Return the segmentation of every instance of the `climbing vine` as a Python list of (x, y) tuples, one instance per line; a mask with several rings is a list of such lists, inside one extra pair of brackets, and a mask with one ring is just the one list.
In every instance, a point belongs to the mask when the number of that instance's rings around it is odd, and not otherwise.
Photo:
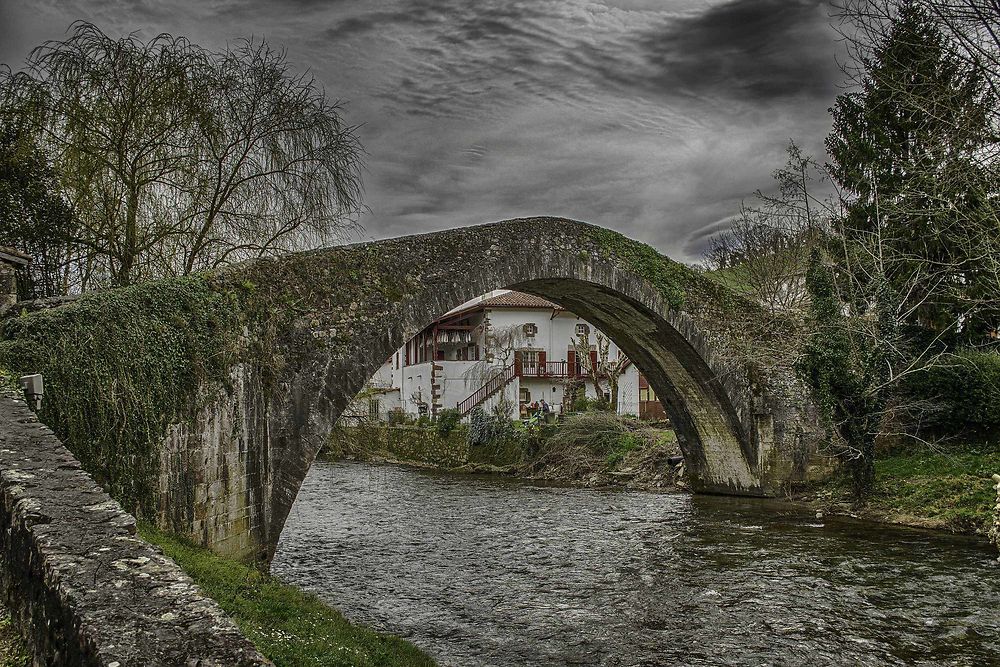
[(242, 306), (238, 292), (215, 290), (204, 276), (151, 282), (119, 290), (88, 295), (67, 306), (6, 319), (0, 327), (0, 365), (15, 373), (43, 373), (45, 380), (45, 395), (40, 415), (106, 489), (128, 509), (147, 517), (154, 513), (159, 465), (158, 448), (168, 426), (198, 401), (197, 388), (204, 381), (227, 382), (228, 370), (238, 353)]

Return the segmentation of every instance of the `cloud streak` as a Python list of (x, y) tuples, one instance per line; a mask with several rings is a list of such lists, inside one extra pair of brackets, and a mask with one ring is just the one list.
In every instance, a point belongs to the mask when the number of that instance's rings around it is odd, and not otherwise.
[(604, 0), (482, 0), (473, 4), (462, 0), (281, 0), (277, 2), (222, 0), (168, 0), (153, 7), (106, 0), (76, 0), (71, 5), (50, 0), (33, 11), (10, 9), (7, 23), (20, 32), (14, 42), (0, 29), (0, 59), (15, 64), (24, 58), (26, 45), (59, 36), (72, 19), (91, 19), (110, 32), (137, 29), (186, 35), (206, 46), (216, 46), (251, 33), (287, 47), (291, 60), (310, 69), (334, 97), (348, 101), (348, 121), (357, 124), (369, 155), (365, 195), (373, 213), (363, 221), (369, 236), (382, 237), (536, 213), (565, 215), (612, 227), (648, 242), (681, 259), (695, 259), (708, 233), (718, 228), (756, 188), (766, 188), (790, 137), (817, 153), (829, 124), (826, 111), (836, 95), (835, 34), (828, 24), (828, 6), (815, 0)]

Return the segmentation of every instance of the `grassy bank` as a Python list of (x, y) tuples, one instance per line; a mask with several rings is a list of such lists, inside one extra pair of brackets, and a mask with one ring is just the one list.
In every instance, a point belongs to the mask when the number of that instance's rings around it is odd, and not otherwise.
[(9, 612), (5, 607), (0, 607), (0, 667), (29, 667), (31, 663), (30, 655), (25, 641), (12, 625)]
[(847, 511), (869, 519), (968, 534), (987, 534), (996, 498), (990, 475), (1000, 472), (1000, 449), (996, 445), (966, 448), (945, 454), (926, 450), (882, 456), (876, 463), (876, 491), (864, 507), (853, 507), (848, 481), (844, 478), (835, 478), (815, 491), (815, 500), (835, 511)]
[(481, 422), (457, 426), (442, 436), (436, 424), (400, 426), (369, 424), (338, 428), (323, 453), (333, 460), (343, 458), (373, 462), (399, 463), (459, 472), (506, 474), (584, 486), (621, 486), (638, 489), (673, 488), (678, 482), (676, 469), (667, 460), (681, 453), (674, 432), (668, 429), (655, 428), (632, 417), (622, 417), (606, 412), (595, 411), (573, 414), (561, 423), (518, 422), (483, 414)]
[(140, 531), (144, 538), (159, 546), (187, 572), (207, 596), (216, 600), (260, 651), (279, 667), (388, 666), (422, 666), (435, 664), (426, 654), (403, 640), (351, 624), (339, 613), (322, 602), (315, 596), (242, 564), (219, 556), (185, 541), (145, 526)]

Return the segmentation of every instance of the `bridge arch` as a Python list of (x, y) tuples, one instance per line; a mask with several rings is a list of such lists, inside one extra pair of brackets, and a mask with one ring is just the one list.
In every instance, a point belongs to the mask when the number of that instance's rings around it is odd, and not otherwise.
[[(274, 378), (246, 438), (266, 452), (265, 483), (250, 492), (253, 540), (269, 559), (305, 474), (343, 411), (372, 375), (406, 340), (453, 307), (494, 289), (509, 288), (542, 296), (587, 319), (609, 335), (646, 375), (674, 423), (693, 486), (697, 491), (749, 495), (771, 495), (804, 476), (820, 438), (814, 416), (788, 366), (770, 360), (745, 358), (746, 331), (758, 314), (755, 307), (691, 270), (656, 254), (652, 249), (602, 228), (559, 218), (529, 218), (305, 253), (243, 265), (227, 273), (227, 280), (252, 281), (271, 303), (286, 304), (285, 318), (273, 328)], [(246, 377), (239, 387), (262, 387), (262, 383)]]
[(409, 338), (455, 306), (496, 288), (510, 288), (548, 297), (607, 332), (646, 375), (673, 420), (695, 491), (771, 496), (825, 468), (819, 449), (825, 436), (793, 370), (792, 322), (766, 317), (762, 310), (714, 281), (610, 230), (561, 218), (528, 218), (257, 260), (208, 274), (160, 281), (88, 295), (73, 303), (2, 320), (0, 360), (10, 373), (45, 373), (47, 390), (41, 416), (65, 437), (66, 445), (115, 496), (167, 530), (187, 536), (225, 554), (268, 561), (306, 473), (342, 413), (378, 367)]

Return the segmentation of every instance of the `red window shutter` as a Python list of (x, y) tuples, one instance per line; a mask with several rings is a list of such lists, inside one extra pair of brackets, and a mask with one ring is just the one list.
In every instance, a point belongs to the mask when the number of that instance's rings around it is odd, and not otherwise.
[(541, 376), (546, 374), (546, 351), (538, 351), (538, 372)]
[(596, 370), (598, 367), (598, 354), (596, 350), (591, 350), (590, 353), (591, 368)]
[(576, 354), (575, 350), (568, 350), (567, 355), (567, 374), (572, 377), (574, 377), (577, 375), (576, 362)]
[(522, 353), (519, 351), (514, 351), (514, 359), (515, 375), (521, 376), (522, 372)]

